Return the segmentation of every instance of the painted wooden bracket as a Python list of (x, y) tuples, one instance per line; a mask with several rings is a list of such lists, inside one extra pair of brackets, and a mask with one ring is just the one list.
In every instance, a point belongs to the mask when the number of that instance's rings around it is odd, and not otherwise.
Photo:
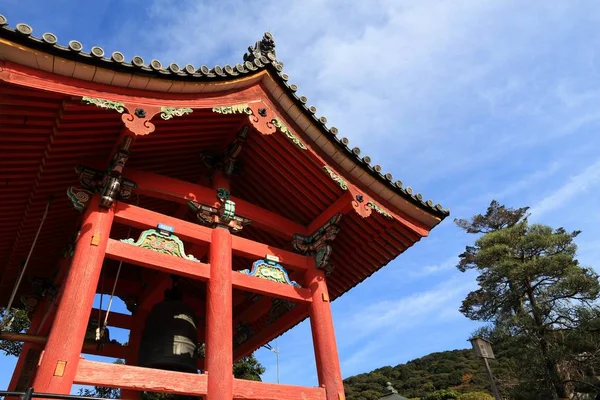
[(294, 235), (292, 242), (294, 249), (298, 252), (305, 255), (313, 255), (315, 259), (316, 267), (325, 270), (327, 276), (333, 272), (334, 267), (329, 261), (332, 252), (332, 248), (330, 244), (337, 236), (340, 231), (338, 224), (342, 217), (342, 213), (337, 213), (321, 227), (311, 235), (307, 237), (299, 234)]
[(349, 192), (351, 196), (351, 203), (353, 208), (361, 217), (365, 218), (371, 216), (373, 210), (387, 219), (393, 220), (393, 217), (386, 209), (379, 205), (367, 195), (358, 189), (357, 187), (346, 181), (337, 172), (327, 165), (322, 167), (332, 180), (337, 183), (341, 190)]
[(150, 229), (142, 232), (137, 240), (137, 241), (131, 238), (127, 239), (122, 239), (121, 242), (127, 243), (137, 247), (143, 248), (165, 254), (181, 258), (192, 261), (201, 262), (192, 255), (187, 255), (184, 250), (184, 245), (182, 241), (169, 230), (165, 229), (166, 225), (159, 224), (159, 229)]
[(255, 261), (252, 265), (252, 269), (246, 269), (239, 271), (241, 273), (276, 282), (290, 285), (296, 287), (302, 287), (297, 282), (291, 281), (287, 272), (283, 266), (277, 262), (266, 258), (267, 259)]
[(122, 120), (126, 127), (136, 136), (142, 136), (152, 133), (155, 129), (155, 125), (150, 121), (154, 116), (160, 112), (160, 115), (163, 120), (167, 120), (177, 116), (181, 116), (194, 112), (191, 108), (160, 107), (158, 106), (133, 103), (127, 103), (83, 96), (81, 100), (83, 104), (90, 104), (102, 108), (116, 111), (122, 114)]
[(196, 213), (196, 217), (201, 224), (212, 227), (221, 226), (231, 229), (233, 233), (241, 231), (243, 227), (250, 224), (251, 220), (235, 215), (235, 203), (230, 198), (229, 190), (220, 187), (217, 191), (217, 202), (212, 206), (205, 205), (189, 200), (188, 205), (191, 210)]

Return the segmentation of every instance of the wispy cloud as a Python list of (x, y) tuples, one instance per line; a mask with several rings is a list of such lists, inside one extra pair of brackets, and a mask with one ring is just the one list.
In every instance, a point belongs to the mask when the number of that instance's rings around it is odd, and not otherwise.
[(581, 195), (600, 184), (600, 158), (597, 161), (578, 174), (571, 176), (566, 183), (556, 189), (549, 195), (545, 197), (530, 209), (533, 219), (538, 219), (548, 212), (558, 209), (576, 197)]
[[(357, 367), (364, 367), (377, 358), (378, 354), (393, 342), (393, 338), (398, 336), (402, 331), (423, 331), (435, 326), (440, 326), (449, 319), (464, 318), (457, 312), (461, 301), (467, 293), (476, 287), (476, 283), (472, 280), (452, 279), (431, 289), (408, 296), (391, 299), (372, 304), (360, 309), (353, 310), (353, 315), (342, 321), (338, 321), (338, 325), (346, 332), (352, 332), (352, 335), (341, 342), (339, 346), (353, 347), (353, 351), (348, 351), (342, 361), (344, 371), (356, 371)], [(368, 315), (368, 324), (364, 319)], [(360, 343), (358, 347), (352, 345)]]

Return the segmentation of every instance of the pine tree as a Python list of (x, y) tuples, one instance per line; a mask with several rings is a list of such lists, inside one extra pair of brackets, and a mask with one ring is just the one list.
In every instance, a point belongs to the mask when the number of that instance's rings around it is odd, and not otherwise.
[(493, 322), (496, 326), (519, 340), (525, 351), (537, 356), (530, 366), (541, 368), (539, 379), (547, 384), (558, 398), (568, 398), (573, 391), (572, 378), (568, 372), (566, 356), (569, 335), (577, 331), (581, 334), (581, 328), (586, 321), (583, 317), (594, 309), (593, 303), (598, 299), (600, 291), (598, 276), (591, 268), (581, 266), (575, 258), (577, 247), (574, 242), (580, 231), (567, 232), (564, 228), (553, 229), (545, 225), (527, 223), (527, 207), (516, 209), (506, 208), (494, 200), (484, 214), (475, 215), (471, 220), (456, 220), (457, 225), (469, 233), (481, 235), (472, 246), (467, 246), (457, 267), (460, 271), (475, 270), (479, 273), (477, 280), (480, 288), (468, 294), (460, 309), (463, 314), (473, 320)]

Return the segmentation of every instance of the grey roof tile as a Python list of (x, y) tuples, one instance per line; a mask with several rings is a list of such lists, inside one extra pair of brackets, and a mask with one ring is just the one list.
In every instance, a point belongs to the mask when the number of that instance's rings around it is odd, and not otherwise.
[(283, 63), (276, 58), (275, 43), (272, 35), (268, 31), (254, 46), (250, 46), (247, 53), (243, 55), (243, 64), (239, 63), (232, 67), (228, 65), (215, 67), (211, 69), (204, 65), (197, 69), (189, 63), (182, 70), (176, 62), (164, 67), (160, 61), (153, 59), (148, 66), (140, 56), (134, 56), (131, 63), (124, 61), (124, 55), (117, 51), (113, 52), (110, 58), (106, 58), (103, 49), (97, 46), (91, 47), (91, 53), (84, 52), (82, 43), (72, 39), (67, 46), (59, 45), (56, 35), (44, 32), (41, 39), (32, 36), (33, 30), (28, 24), (20, 23), (13, 29), (9, 27), (7, 19), (0, 13), (0, 36), (65, 58), (123, 72), (133, 72), (180, 80), (204, 81), (223, 80), (244, 75), (250, 75), (266, 69), (271, 71), (288, 94), (304, 112), (307, 117), (311, 118), (324, 134), (328, 136), (333, 143), (373, 176), (406, 199), (442, 219), (449, 215), (448, 210), (430, 200), (425, 201), (420, 193), (414, 194), (411, 187), (402, 188), (402, 181), (392, 182), (392, 173), (382, 173), (382, 167), (378, 165), (372, 166), (370, 156), (359, 157), (361, 150), (357, 146), (351, 149), (347, 138), (337, 139), (338, 128), (326, 126), (327, 118), (316, 116), (317, 108), (313, 106), (307, 107), (308, 98), (297, 95), (298, 85), (288, 83), (289, 75), (283, 72)]

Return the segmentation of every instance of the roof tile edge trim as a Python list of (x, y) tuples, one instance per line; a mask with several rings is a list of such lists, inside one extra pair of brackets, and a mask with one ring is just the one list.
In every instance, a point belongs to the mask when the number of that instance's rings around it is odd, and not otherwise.
[(57, 36), (51, 33), (44, 33), (40, 39), (32, 35), (33, 30), (28, 24), (20, 23), (13, 29), (9, 27), (7, 18), (0, 14), (0, 38), (5, 38), (17, 43), (67, 59), (120, 72), (134, 73), (169, 79), (200, 82), (209, 81), (227, 81), (232, 78), (237, 79), (241, 75), (252, 76), (264, 70), (271, 72), (281, 86), (286, 89), (288, 95), (303, 112), (334, 144), (372, 176), (411, 203), (443, 220), (450, 214), (449, 210), (431, 200), (427, 200), (419, 193), (414, 193), (410, 187), (404, 188), (401, 181), (394, 181), (391, 173), (382, 173), (379, 165), (372, 166), (370, 157), (360, 157), (360, 148), (356, 147), (351, 149), (347, 138), (338, 139), (338, 130), (334, 127), (328, 128), (326, 117), (316, 117), (316, 108), (307, 106), (308, 98), (296, 94), (297, 86), (289, 83), (289, 75), (283, 72), (283, 63), (276, 59), (274, 37), (268, 32), (253, 46), (249, 46), (249, 52), (244, 55), (243, 64), (219, 66), (210, 69), (204, 65), (196, 70), (190, 63), (181, 69), (176, 63), (172, 63), (167, 67), (163, 67), (159, 60), (152, 60), (148, 66), (140, 56), (134, 56), (131, 63), (124, 61), (123, 53), (116, 51), (107, 58), (103, 49), (97, 46), (91, 48), (92, 53), (83, 52), (81, 43), (74, 40), (70, 41), (68, 46), (59, 45)]

